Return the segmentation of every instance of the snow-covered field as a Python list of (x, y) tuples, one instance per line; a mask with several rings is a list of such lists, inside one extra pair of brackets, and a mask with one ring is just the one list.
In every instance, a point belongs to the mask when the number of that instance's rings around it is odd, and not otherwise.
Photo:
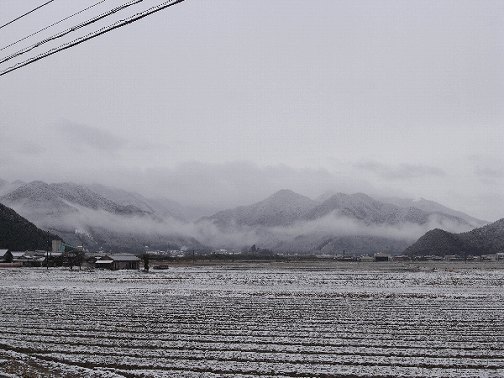
[(165, 271), (146, 273), (134, 271), (72, 271), (60, 269), (0, 269), (0, 377), (220, 377), (224, 376), (323, 377), (504, 377), (504, 269), (405, 270), (340, 269), (336, 266), (271, 266), (258, 264), (246, 266), (173, 267)]

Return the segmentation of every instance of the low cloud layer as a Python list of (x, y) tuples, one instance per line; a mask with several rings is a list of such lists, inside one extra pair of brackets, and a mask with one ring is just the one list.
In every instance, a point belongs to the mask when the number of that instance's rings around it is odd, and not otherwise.
[(293, 237), (305, 234), (326, 234), (336, 236), (349, 236), (356, 235), (371, 236), (395, 239), (395, 240), (414, 241), (427, 232), (435, 228), (440, 228), (450, 232), (464, 232), (470, 230), (470, 227), (463, 225), (457, 222), (447, 220), (438, 215), (431, 215), (425, 224), (415, 224), (409, 222), (395, 225), (385, 224), (373, 224), (369, 225), (350, 218), (339, 216), (334, 213), (332, 213), (324, 217), (316, 220), (304, 222), (300, 222), (288, 227), (272, 228), (271, 232)]

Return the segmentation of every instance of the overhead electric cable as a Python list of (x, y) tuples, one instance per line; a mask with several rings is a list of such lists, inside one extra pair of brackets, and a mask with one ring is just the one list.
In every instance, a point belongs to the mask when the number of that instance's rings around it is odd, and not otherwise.
[(4, 27), (9, 25), (18, 20), (30, 14), (46, 5), (47, 5), (55, 0), (50, 0), (45, 3), (23, 14), (12, 20), (1, 26), (0, 25), (0, 29), (4, 28)]
[(102, 0), (90, 6), (77, 12), (58, 21), (37, 31), (8, 45), (0, 49), (0, 51), (1, 51), (27, 39), (39, 33), (59, 24), (67, 20), (88, 10), (108, 0)]
[(129, 7), (137, 4), (145, 0), (133, 0), (128, 2), (114, 8), (93, 18), (87, 20), (77, 25), (67, 29), (63, 31), (25, 48), (18, 51), (0, 60), (0, 64), (10, 60), (26, 53), (44, 44), (62, 37), (76, 30), (78, 30), (116, 13)]
[(44, 53), (19, 63), (0, 72), (0, 76), (2, 76), (13, 71), (57, 53), (82, 43), (86, 41), (107, 33), (113, 30), (135, 22), (152, 14), (177, 4), (186, 0), (170, 0), (150, 8), (145, 11), (136, 14), (127, 19), (118, 21), (108, 26), (82, 37), (52, 49)]

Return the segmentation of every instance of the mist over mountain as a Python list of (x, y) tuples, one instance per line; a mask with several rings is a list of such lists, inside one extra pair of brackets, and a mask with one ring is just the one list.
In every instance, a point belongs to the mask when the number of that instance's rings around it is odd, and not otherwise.
[(140, 194), (98, 184), (86, 185), (71, 183), (57, 183), (49, 184), (39, 181), (14, 185), (3, 181), (0, 188), (12, 188), (0, 197), (0, 202), (11, 207), (41, 228), (61, 235), (68, 243), (76, 245), (83, 244), (91, 249), (123, 250), (140, 251), (146, 246), (156, 249), (177, 249), (183, 246), (196, 249), (221, 248), (243, 249), (255, 244), (259, 247), (290, 253), (352, 253), (359, 254), (383, 251), (400, 252), (428, 231), (437, 228), (453, 232), (464, 232), (480, 225), (480, 221), (468, 216), (456, 217), (457, 212), (437, 204), (428, 211), (411, 206), (403, 207), (375, 199), (363, 193), (348, 194), (338, 193), (324, 196), (314, 200), (288, 189), (281, 190), (261, 201), (248, 205), (206, 214), (193, 221), (196, 215), (201, 215), (206, 208), (185, 206), (167, 198), (151, 199)]
[(423, 255), (436, 255), (440, 256), (451, 255), (471, 255), (494, 254), (504, 251), (504, 218), (493, 223), (462, 233), (452, 233), (439, 229), (435, 229), (428, 232), (405, 250), (405, 253), (416, 256)]
[(363, 193), (358, 193), (350, 195), (342, 193), (338, 193), (328, 198), (314, 209), (308, 214), (308, 219), (316, 219), (334, 213), (340, 216), (356, 219), (366, 224), (380, 224), (384, 223), (391, 224), (396, 224), (408, 222), (412, 223), (421, 224), (426, 223), (430, 214), (423, 211), (417, 208), (411, 207), (400, 208), (391, 204), (378, 201)]
[(41, 181), (34, 181), (27, 184), (25, 184), (6, 194), (0, 198), (2, 202), (19, 209), (23, 212), (32, 212), (32, 215), (44, 217), (48, 214), (55, 218), (65, 216), (66, 214), (78, 211), (78, 207), (105, 211), (113, 214), (124, 215), (144, 215), (149, 213), (133, 205), (120, 205), (80, 185), (69, 183), (47, 184)]
[(90, 190), (122, 206), (133, 206), (147, 213), (155, 213), (165, 217), (183, 218), (183, 214), (178, 214), (174, 211), (171, 210), (169, 206), (163, 206), (158, 203), (155, 205), (148, 199), (137, 193), (130, 192), (120, 189), (114, 188), (99, 184), (93, 184), (86, 187)]
[(50, 247), (51, 240), (56, 239), (60, 239), (60, 237), (54, 234), (42, 230), (38, 228), (32, 223), (22, 217), (13, 210), (1, 204), (0, 205), (0, 249), (20, 250), (37, 249), (45, 250)]
[(141, 194), (95, 183), (85, 187), (121, 205), (132, 205), (142, 210), (150, 213), (154, 213), (163, 218), (170, 217), (178, 219), (182, 221), (192, 221), (218, 210), (214, 207), (210, 206), (192, 206), (184, 205), (176, 201), (167, 198), (157, 197), (153, 198), (145, 196)]
[(0, 196), (11, 192), (21, 186), (25, 184), (25, 182), (18, 180), (11, 182), (5, 181), (7, 180), (0, 179)]
[(75, 245), (83, 244), (92, 249), (132, 250), (139, 251), (146, 245), (155, 248), (178, 248), (182, 245), (187, 245), (201, 247), (200, 243), (185, 232), (179, 232), (179, 227), (174, 227), (166, 222), (171, 221), (177, 225), (181, 222), (163, 209), (158, 213), (147, 203), (141, 203), (141, 197), (136, 198), (135, 194), (131, 194), (131, 201), (124, 201), (120, 204), (95, 192), (88, 187), (72, 183), (66, 183), (48, 184), (41, 181), (34, 181), (18, 187), (12, 191), (0, 197), (0, 202), (11, 207), (41, 228), (59, 234), (69, 243)]

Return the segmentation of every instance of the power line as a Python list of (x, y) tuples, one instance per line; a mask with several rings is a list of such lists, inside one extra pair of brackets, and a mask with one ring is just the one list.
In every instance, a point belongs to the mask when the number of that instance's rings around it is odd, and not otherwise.
[(109, 16), (127, 8), (131, 6), (139, 3), (145, 0), (132, 0), (128, 2), (114, 8), (93, 18), (87, 20), (77, 25), (60, 32), (30, 46), (20, 50), (4, 58), (0, 59), (0, 64), (10, 60), (26, 53), (44, 44), (62, 37), (74, 31), (94, 23)]
[(31, 34), (12, 43), (0, 49), (0, 51), (1, 51), (27, 39), (37, 34), (63, 22), (90, 9), (108, 0), (102, 0), (90, 6), (77, 12), (58, 21)]
[(152, 14), (177, 4), (186, 0), (170, 0), (150, 8), (145, 11), (136, 14), (127, 19), (118, 21), (106, 27), (104, 27), (94, 32), (50, 50), (44, 53), (19, 63), (6, 69), (6, 70), (0, 72), (0, 76), (6, 75), (6, 74), (42, 59), (82, 43), (86, 41), (107, 33), (113, 30), (135, 22)]
[(1, 26), (0, 25), (0, 29), (1, 29), (10, 24), (20, 19), (33, 12), (54, 1), (55, 0), (50, 0), (45, 3), (23, 14), (12, 20)]

